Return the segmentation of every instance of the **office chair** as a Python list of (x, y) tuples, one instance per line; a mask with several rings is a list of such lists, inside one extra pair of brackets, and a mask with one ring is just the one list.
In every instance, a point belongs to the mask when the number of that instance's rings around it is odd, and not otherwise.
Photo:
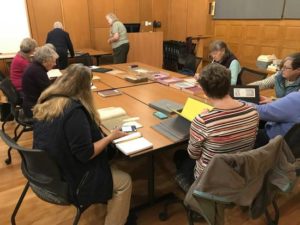
[(296, 165), (296, 170), (297, 176), (300, 176), (300, 141), (299, 143), (300, 135), (300, 123), (297, 123), (288, 131), (284, 137), (284, 138), (286, 142), (290, 148), (294, 156), (298, 162), (298, 165)]
[(196, 72), (198, 67), (202, 60), (203, 59), (192, 54), (185, 54), (183, 55), (179, 55), (178, 62), (178, 71), (179, 73), (191, 76), (194, 76)]
[(71, 58), (68, 59), (69, 66), (71, 64), (77, 63), (80, 63), (86, 66), (90, 66), (92, 65), (92, 61), (91, 57), (89, 53), (85, 53), (77, 55), (75, 57)]
[[(209, 164), (204, 171), (200, 178), (193, 183), (186, 196), (184, 202), (186, 207), (202, 214), (206, 221), (210, 224), (223, 224), (224, 220), (224, 210), (227, 206), (234, 205), (248, 206), (251, 218), (257, 218), (264, 214), (267, 220), (265, 224), (272, 225), (278, 225), (279, 221), (279, 210), (276, 199), (278, 193), (286, 193), (291, 191), (295, 185), (296, 180), (295, 165), (295, 159), (291, 151), (282, 136), (277, 136), (266, 145), (258, 149), (238, 153), (228, 154), (218, 154), (214, 156)], [(272, 203), (274, 210), (272, 219), (267, 206)], [(222, 175), (228, 179), (221, 179), (220, 171)]]
[[(16, 142), (20, 138), (23, 133), (23, 132), (32, 131), (33, 120), (34, 119), (25, 117), (22, 107), (20, 106), (22, 101), (19, 95), (12, 84), (9, 78), (6, 78), (0, 82), (0, 89), (6, 97), (10, 106), (10, 113), (4, 121), (2, 125), (2, 130), (5, 131), (5, 126), (6, 122), (11, 118), (8, 118), (12, 116), (14, 117), (17, 124), (16, 128), (14, 130), (14, 138), (13, 138)], [(8, 166), (11, 162), (11, 147), (9, 147), (8, 152), (8, 157), (5, 161), (5, 162)], [(21, 126), (21, 130), (18, 134), (18, 131)]]
[[(69, 193), (69, 185), (63, 179), (58, 166), (48, 155), (45, 151), (37, 149), (33, 149), (25, 148), (20, 146), (11, 138), (7, 135), (0, 129), (0, 136), (5, 143), (12, 148), (18, 151), (21, 157), (22, 161), (21, 166), (22, 172), (27, 181), (25, 185), (21, 195), (18, 201), (11, 217), (11, 224), (14, 225), (16, 224), (16, 218), (18, 211), (27, 192), (29, 187), (31, 187), (32, 191), (41, 199), (49, 203), (60, 205), (71, 205), (75, 206), (77, 210), (76, 215), (73, 222), (73, 225), (77, 225), (80, 219), (81, 215), (90, 205), (82, 205), (78, 203), (70, 202), (69, 197), (71, 193)], [(80, 191), (80, 187), (78, 187), (78, 194)], [(82, 177), (85, 179), (85, 176)]]
[(238, 76), (237, 84), (240, 85), (246, 85), (253, 82), (260, 80), (262, 80), (266, 78), (268, 74), (265, 72), (257, 71), (250, 69), (246, 67), (243, 67), (241, 70), (241, 71)]

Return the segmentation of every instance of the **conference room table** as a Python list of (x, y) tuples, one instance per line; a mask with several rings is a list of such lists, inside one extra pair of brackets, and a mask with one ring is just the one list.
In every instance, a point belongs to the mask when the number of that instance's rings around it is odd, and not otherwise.
[[(141, 68), (153, 71), (163, 71), (173, 76), (185, 78), (187, 76), (175, 73), (150, 66), (137, 62), (132, 63), (109, 65), (104, 67), (120, 71), (116, 76), (108, 73), (103, 73), (93, 72), (94, 77), (99, 77), (99, 80), (94, 80), (93, 83), (97, 88), (93, 93), (96, 109), (110, 107), (122, 107), (130, 117), (138, 117), (140, 118), (138, 122), (142, 124), (143, 127), (138, 129), (146, 139), (153, 143), (153, 148), (142, 151), (128, 156), (129, 158), (144, 157), (148, 158), (149, 165), (145, 166), (148, 170), (148, 203), (153, 204), (155, 201), (155, 155), (158, 152), (171, 149), (187, 143), (187, 140), (183, 140), (179, 142), (174, 142), (153, 129), (152, 126), (162, 122), (152, 114), (156, 111), (156, 110), (149, 107), (149, 103), (163, 99), (167, 99), (179, 103), (184, 104), (188, 97), (191, 97), (207, 103), (204, 94), (193, 95), (182, 91), (153, 81), (136, 84), (124, 80), (126, 74), (132, 74), (130, 65), (137, 65)], [(122, 95), (107, 97), (103, 97), (97, 94), (97, 90), (115, 89), (116, 88), (121, 91)], [(268, 97), (272, 91), (263, 91), (260, 93), (266, 93)], [(104, 130), (108, 135), (109, 131), (104, 128)]]
[(112, 55), (112, 51), (96, 50), (97, 49), (85, 48), (79, 48), (81, 49), (77, 49), (76, 48), (75, 53), (82, 53), (80, 54), (88, 53), (91, 57), (95, 57), (96, 59), (97, 66), (98, 64), (99, 66), (102, 57), (108, 55)]

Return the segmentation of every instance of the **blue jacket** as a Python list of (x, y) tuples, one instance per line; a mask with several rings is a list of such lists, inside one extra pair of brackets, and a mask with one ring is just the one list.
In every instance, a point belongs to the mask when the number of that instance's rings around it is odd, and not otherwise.
[(293, 92), (273, 102), (267, 104), (261, 105), (256, 105), (256, 108), (259, 114), (260, 120), (268, 121), (265, 126), (266, 131), (270, 139), (276, 137), (274, 136), (280, 135), (284, 136), (293, 125), (300, 122), (300, 93), (299, 91)]
[(275, 77), (275, 88), (274, 88), (276, 93), (276, 97), (280, 98), (283, 97), (288, 94), (292, 92), (297, 91), (300, 89), (300, 75), (297, 80), (291, 84), (287, 85), (286, 87), (285, 82), (286, 79), (282, 76), (282, 72), (280, 70)]

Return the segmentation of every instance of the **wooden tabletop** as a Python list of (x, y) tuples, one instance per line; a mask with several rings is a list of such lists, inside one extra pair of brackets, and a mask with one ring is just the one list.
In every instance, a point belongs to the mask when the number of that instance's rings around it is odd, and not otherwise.
[(76, 49), (75, 52), (89, 53), (91, 56), (95, 56), (108, 55), (112, 54), (112, 52), (110, 51), (99, 50), (88, 48), (83, 48), (79, 49)]
[[(127, 113), (131, 117), (137, 117), (141, 118), (137, 121), (143, 125), (143, 127), (138, 129), (146, 139), (153, 143), (153, 148), (145, 151), (151, 151), (159, 149), (175, 143), (170, 140), (154, 130), (150, 127), (161, 122), (161, 121), (153, 115), (154, 110), (143, 103), (125, 94), (109, 97), (102, 97), (98, 95), (95, 91), (93, 94), (95, 106), (98, 110), (99, 108), (112, 107), (122, 107)], [(104, 130), (108, 133), (110, 131)], [(145, 152), (143, 150), (140, 154)]]

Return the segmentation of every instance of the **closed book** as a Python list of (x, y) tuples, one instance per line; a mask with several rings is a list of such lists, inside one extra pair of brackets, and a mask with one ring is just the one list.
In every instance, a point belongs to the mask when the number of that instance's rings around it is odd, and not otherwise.
[(107, 97), (119, 95), (123, 94), (118, 90), (116, 89), (109, 89), (107, 90), (102, 90), (97, 92), (100, 96), (105, 97)]
[(173, 88), (179, 89), (190, 88), (195, 86), (195, 84), (184, 81), (183, 82), (179, 82), (170, 84), (170, 87), (175, 87)]
[(91, 69), (93, 73), (94, 72), (104, 73), (114, 70), (110, 68), (104, 68), (98, 67), (100, 68), (93, 68)]
[(184, 88), (181, 90), (190, 94), (191, 94), (195, 95), (204, 91), (202, 89), (200, 86), (193, 86), (195, 87)]
[(182, 109), (183, 107), (183, 105), (179, 103), (166, 99), (163, 99), (149, 103), (149, 106), (157, 110), (166, 114), (169, 114), (173, 112), (174, 111), (178, 111)]
[(173, 83), (181, 82), (182, 80), (181, 78), (171, 77), (170, 78), (158, 79), (157, 78), (157, 82), (158, 82), (165, 85), (169, 85)]
[(120, 151), (126, 155), (131, 155), (139, 152), (153, 147), (153, 144), (143, 137), (141, 137), (131, 140), (119, 143), (116, 144), (116, 146)]

